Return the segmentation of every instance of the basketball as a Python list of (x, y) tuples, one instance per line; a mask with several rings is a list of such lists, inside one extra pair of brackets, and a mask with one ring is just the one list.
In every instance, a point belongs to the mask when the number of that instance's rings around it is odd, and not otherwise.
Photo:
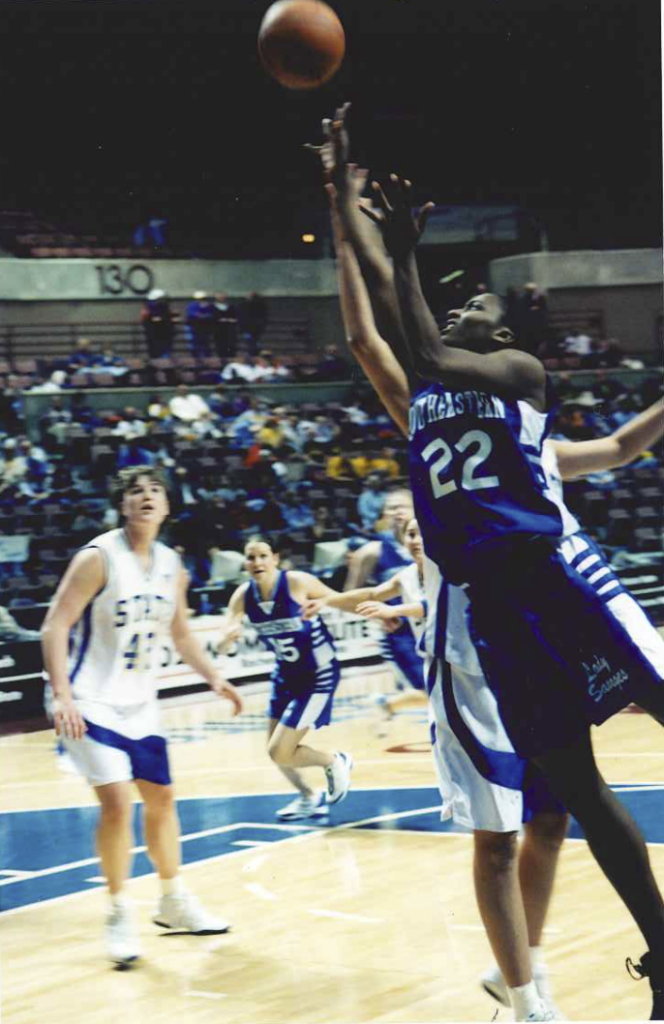
[(267, 72), (286, 88), (297, 90), (315, 89), (329, 80), (340, 67), (345, 51), (345, 36), (343, 27), (335, 12), (325, 3), (320, 0), (279, 0), (267, 10), (260, 27), (258, 38), (258, 49), (261, 61)]

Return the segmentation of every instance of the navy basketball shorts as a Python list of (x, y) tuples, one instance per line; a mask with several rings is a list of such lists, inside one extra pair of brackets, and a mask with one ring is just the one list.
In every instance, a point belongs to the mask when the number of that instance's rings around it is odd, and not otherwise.
[(267, 714), (268, 718), (280, 722), (284, 726), (298, 730), (305, 729), (317, 729), (330, 723), (335, 692), (340, 680), (340, 667), (338, 661), (332, 660), (323, 668), (314, 673), (291, 677), (283, 674), (278, 664), (272, 676), (272, 686)]
[(505, 728), (517, 752), (527, 759), (571, 743), (592, 724), (599, 725), (631, 702), (660, 707), (664, 719), (664, 689), (660, 673), (592, 584), (546, 539), (509, 541), (485, 554), (481, 569), (469, 585), (469, 628), (482, 668), (499, 704)]
[(384, 632), (380, 639), (379, 644), (383, 657), (390, 662), (394, 669), (397, 683), (404, 687), (409, 686), (417, 690), (425, 690), (423, 659), (418, 653), (415, 638), (408, 623), (404, 623), (399, 629), (391, 633)]

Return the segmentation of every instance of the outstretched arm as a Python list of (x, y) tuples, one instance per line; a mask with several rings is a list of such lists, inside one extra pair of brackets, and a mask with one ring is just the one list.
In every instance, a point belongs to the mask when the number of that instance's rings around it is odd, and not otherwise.
[(395, 286), (394, 269), (383, 242), (380, 231), (360, 212), (361, 194), (366, 182), (367, 172), (358, 170), (357, 165), (348, 162), (350, 141), (345, 121), (351, 104), (347, 103), (336, 110), (334, 120), (323, 120), (324, 143), (320, 146), (307, 146), (320, 156), (326, 183), (333, 186), (338, 218), (345, 239), (352, 249), (367, 289), (376, 329), (392, 350), (398, 363), (407, 373), (410, 369), (408, 354)]
[(563, 441), (553, 441), (549, 442), (554, 448), (561, 477), (566, 480), (626, 465), (630, 463), (664, 435), (664, 398), (658, 401), (608, 437), (579, 442)]
[[(386, 601), (399, 595), (401, 589), (395, 577), (375, 587), (360, 588), (343, 592), (338, 592), (328, 588), (329, 594), (319, 599), (312, 599), (305, 604), (303, 618), (311, 618), (325, 608), (335, 608), (350, 613), (357, 611), (361, 605), (367, 602)], [(394, 618), (396, 613), (392, 613), (390, 618)]]
[(403, 434), (407, 435), (410, 392), (407, 376), (390, 347), (377, 331), (371, 305), (355, 254), (349, 242), (345, 239), (337, 206), (337, 196), (333, 185), (329, 184), (325, 187), (330, 198), (332, 224), (336, 247), (340, 303), (348, 347), (366, 374), (385, 407)]

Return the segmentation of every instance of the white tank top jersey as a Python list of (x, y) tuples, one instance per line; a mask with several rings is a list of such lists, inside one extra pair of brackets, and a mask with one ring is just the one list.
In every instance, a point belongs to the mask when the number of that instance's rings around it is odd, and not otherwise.
[[(395, 574), (400, 586), (403, 604), (410, 604), (425, 601), (425, 593), (423, 583), (421, 583), (417, 564), (413, 563)], [(419, 642), (425, 629), (425, 618), (407, 617), (407, 621), (411, 628), (418, 646), (418, 652), (424, 656), (424, 652), (419, 652)]]
[[(478, 656), (469, 634), (466, 619), (466, 609), (469, 603), (464, 589), (449, 584), (446, 589), (446, 613), (445, 644), (444, 657), (446, 661), (461, 668), (469, 674), (481, 676), (483, 672)], [(426, 652), (433, 656), (442, 657), (439, 618), (438, 614), (445, 599), (443, 595), (445, 584), (438, 565), (424, 555), (424, 586), (428, 609), (423, 645)], [(541, 464), (546, 481), (546, 497), (558, 507), (563, 525), (563, 536), (568, 537), (580, 531), (581, 527), (578, 521), (565, 506), (563, 498), (563, 483), (558, 467), (554, 446), (550, 441), (545, 441), (542, 448)]]
[(145, 570), (130, 547), (123, 529), (117, 529), (93, 538), (84, 548), (98, 548), (102, 554), (106, 571), (106, 584), (85, 610), (70, 637), (69, 674), (74, 698), (119, 706), (139, 704), (152, 700), (156, 694), (156, 670), (160, 647), (159, 638), (168, 631), (175, 615), (181, 563), (179, 555), (160, 541), (153, 544), (149, 570)]

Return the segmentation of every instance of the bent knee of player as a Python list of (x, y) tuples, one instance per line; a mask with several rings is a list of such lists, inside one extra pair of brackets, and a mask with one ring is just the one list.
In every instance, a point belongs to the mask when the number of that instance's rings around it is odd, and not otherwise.
[(496, 832), (478, 830), (474, 831), (474, 857), (476, 867), (485, 870), (497, 873), (508, 873), (515, 868), (518, 856), (518, 835), (517, 831), (507, 832)]
[(295, 748), (290, 738), (279, 735), (271, 737), (267, 748), (269, 757), (277, 764), (283, 767), (287, 767), (291, 766), (293, 760)]

